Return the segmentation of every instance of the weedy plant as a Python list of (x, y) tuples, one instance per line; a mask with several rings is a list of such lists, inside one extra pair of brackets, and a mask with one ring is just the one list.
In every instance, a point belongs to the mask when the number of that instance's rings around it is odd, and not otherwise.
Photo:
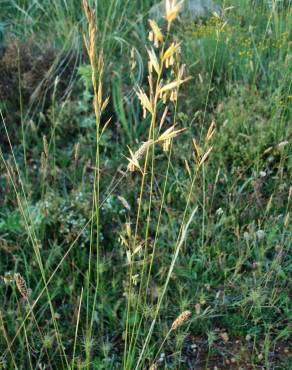
[[(200, 150), (199, 157), (194, 174), (189, 173), (193, 178), (184, 211), (181, 217), (181, 225), (173, 251), (173, 256), (162, 293), (157, 303), (153, 320), (150, 324), (143, 348), (139, 351), (139, 344), (141, 340), (141, 327), (145, 325), (145, 316), (144, 312), (148, 302), (147, 294), (152, 276), (152, 269), (156, 256), (155, 254), (160, 231), (160, 218), (165, 206), (165, 189), (167, 185), (172, 152), (173, 139), (185, 130), (176, 128), (177, 102), (181, 85), (187, 82), (191, 77), (184, 77), (185, 66), (180, 64), (180, 46), (179, 42), (171, 40), (171, 25), (177, 16), (182, 3), (166, 1), (166, 11), (167, 29), (165, 35), (154, 20), (149, 20), (150, 29), (149, 36), (150, 46), (147, 50), (148, 56), (148, 91), (137, 87), (136, 92), (142, 106), (144, 119), (150, 114), (148, 133), (148, 139), (134, 153), (129, 147), (130, 155), (129, 161), (124, 177), (138, 169), (141, 176), (139, 193), (137, 203), (136, 218), (132, 222), (134, 233), (126, 232), (131, 239), (126, 245), (126, 252), (128, 268), (128, 287), (126, 292), (127, 304), (124, 338), (124, 361), (123, 365), (125, 369), (140, 368), (144, 366), (146, 350), (152, 335), (165, 293), (181, 248), (187, 236), (188, 228), (198, 208), (190, 212), (192, 195), (199, 171), (207, 159), (212, 149)], [(96, 224), (98, 236), (99, 232), (99, 209), (100, 205), (99, 186), (99, 154), (100, 123), (101, 115), (108, 103), (108, 99), (102, 102), (102, 52), (96, 64), (96, 31), (93, 11), (85, 0), (84, 7), (88, 22), (88, 30), (89, 38), (86, 44), (92, 70), (92, 80), (94, 95), (94, 104), (97, 123), (96, 132), (97, 153), (96, 158), (96, 172), (94, 190), (94, 197), (95, 213), (92, 217)], [(150, 224), (153, 211), (153, 203), (157, 145), (162, 145), (164, 151), (168, 156), (168, 162), (160, 203), (159, 216), (152, 245), (149, 244)], [(212, 124), (207, 135), (207, 143), (212, 137), (214, 128)], [(99, 260), (99, 243), (96, 239), (97, 271)], [(165, 121), (167, 114), (171, 121), (171, 125), (167, 128)], [(142, 212), (143, 208), (147, 209), (147, 218), (143, 219)], [(88, 331), (92, 332), (93, 314)], [(95, 294), (92, 313), (95, 311), (96, 299)], [(99, 279), (97, 276), (96, 287), (96, 293), (98, 289)], [(165, 105), (161, 115), (159, 107)], [(135, 288), (139, 279), (139, 289)], [(102, 130), (107, 129), (108, 121)], [(88, 354), (87, 361), (91, 360)], [(91, 334), (87, 340), (90, 342)], [(143, 246), (140, 246), (141, 238)]]

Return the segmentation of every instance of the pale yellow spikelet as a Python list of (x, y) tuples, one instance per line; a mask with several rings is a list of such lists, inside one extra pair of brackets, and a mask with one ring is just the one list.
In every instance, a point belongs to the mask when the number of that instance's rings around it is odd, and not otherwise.
[(163, 35), (159, 27), (155, 21), (150, 19), (149, 22), (149, 23), (154, 35), (160, 43), (163, 43), (164, 40)]
[(153, 66), (157, 74), (159, 74), (160, 70), (160, 68), (158, 60), (156, 55), (153, 49), (149, 50), (148, 51), (147, 49), (148, 53), (150, 64), (149, 70), (153, 71), (152, 70), (152, 66)]
[(129, 211), (131, 211), (131, 208), (129, 204), (125, 198), (121, 196), (118, 196), (118, 198), (124, 207)]
[(154, 42), (154, 32), (152, 31), (150, 31), (148, 35), (148, 38), (150, 42)]
[(148, 140), (148, 141), (143, 143), (140, 148), (136, 151), (134, 155), (137, 160), (140, 160), (143, 156), (148, 148), (153, 142), (153, 140)]
[(177, 100), (177, 96), (178, 97), (177, 91), (172, 91), (170, 97), (170, 102), (171, 100), (174, 104)]
[(167, 103), (168, 95), (169, 94), (164, 93), (165, 94), (160, 94), (160, 97), (165, 105)]
[(77, 162), (78, 162), (80, 151), (80, 143), (79, 141), (76, 145), (75, 143), (74, 150), (74, 161)]
[(174, 125), (170, 127), (165, 131), (165, 132), (161, 134), (157, 140), (157, 142), (162, 142), (173, 139), (174, 137), (178, 136), (178, 134), (186, 130), (184, 129), (175, 130), (175, 125)]
[(190, 178), (192, 178), (191, 171), (190, 167), (187, 160), (186, 159), (184, 160), (186, 169), (188, 174)]
[(126, 232), (129, 239), (130, 239), (132, 234), (131, 229), (131, 225), (128, 221), (126, 224)]
[(155, 363), (153, 363), (149, 368), (149, 370), (157, 370), (158, 368), (157, 364)]
[(171, 144), (171, 139), (167, 139), (169, 140), (165, 140), (163, 143), (163, 150), (164, 152), (168, 152)]
[(154, 45), (154, 47), (158, 48), (160, 44), (161, 42), (162, 44), (164, 40), (163, 35), (159, 27), (155, 21), (153, 20), (149, 20), (149, 22), (151, 29), (149, 33), (148, 38)]
[(178, 88), (180, 85), (190, 80), (191, 78), (192, 77), (188, 77), (184, 79), (179, 78), (175, 81), (173, 81), (161, 87), (159, 93), (162, 94), (165, 92)]
[(152, 114), (153, 114), (153, 110), (152, 105), (149, 99), (144, 91), (140, 88), (139, 87), (136, 91), (136, 93), (141, 103), (143, 110), (143, 118), (146, 118), (146, 114), (147, 110)]
[(43, 143), (44, 153), (47, 158), (48, 158), (49, 150), (49, 148), (46, 136), (44, 134), (43, 139)]
[(165, 66), (167, 69), (172, 66), (174, 65), (175, 60), (173, 56), (172, 56), (165, 61)]
[(176, 19), (183, 5), (183, 0), (179, 2), (176, 1), (178, 0), (166, 0), (165, 5), (166, 3), (166, 19), (168, 23), (168, 28), (170, 28), (171, 23)]
[(187, 311), (182, 312), (172, 324), (171, 329), (171, 330), (175, 330), (179, 327), (186, 321), (190, 318), (191, 314), (192, 314), (191, 311), (187, 310)]
[(88, 23), (88, 28), (89, 40), (88, 40), (84, 38), (87, 50), (91, 63), (95, 60), (95, 54), (96, 34), (96, 30), (94, 17), (94, 13), (92, 9), (90, 7), (87, 0), (83, 0), (83, 6), (84, 10)]
[(197, 157), (199, 157), (200, 159), (201, 155), (202, 157), (203, 151), (200, 145), (194, 137), (192, 141), (193, 143), (193, 145), (195, 149)]
[(163, 62), (164, 61), (166, 61), (170, 58), (173, 57), (174, 54), (180, 52), (180, 43), (177, 43), (173, 42), (164, 53), (162, 57)]
[(210, 147), (204, 154), (201, 159), (198, 165), (199, 167), (206, 161), (209, 156), (209, 155), (211, 152), (213, 148), (214, 147)]
[(18, 290), (24, 299), (27, 300), (29, 296), (29, 291), (27, 287), (26, 281), (25, 280), (22, 276), (21, 274), (17, 273), (14, 274), (14, 279)]
[(132, 152), (130, 148), (129, 149), (131, 157), (132, 158), (128, 158), (129, 162), (128, 166), (127, 167), (127, 171), (133, 172), (137, 169), (141, 170), (139, 163), (139, 161), (144, 155), (149, 147), (153, 144), (153, 140), (152, 139), (143, 143), (138, 150), (134, 153)]
[(41, 169), (44, 171), (46, 168), (47, 161), (46, 156), (44, 152), (42, 152), (41, 155)]
[(100, 51), (99, 56), (96, 50), (96, 41), (97, 29), (95, 19), (95, 13), (90, 7), (87, 0), (83, 0), (83, 6), (85, 14), (87, 19), (88, 27), (88, 38), (84, 35), (84, 39), (88, 54), (90, 62), (91, 68), (91, 74), (92, 84), (94, 92), (93, 102), (95, 113), (97, 126), (98, 125), (99, 127), (100, 117), (103, 112), (108, 104), (108, 98), (103, 101), (102, 80), (103, 82), (104, 65), (103, 50)]
[(205, 140), (206, 142), (210, 141), (213, 136), (215, 132), (215, 128), (216, 126), (214, 121), (213, 120), (210, 126), (206, 135)]
[[(101, 50), (98, 59), (98, 74), (99, 78), (98, 80), (97, 99), (98, 105), (100, 112), (101, 113), (102, 113), (101, 108), (102, 110), (103, 102), (103, 96), (102, 89), (103, 85), (102, 84), (104, 69), (104, 57), (103, 50)], [(108, 102), (107, 103), (105, 99), (104, 105), (105, 103), (105, 107), (107, 106)]]
[(166, 106), (164, 110), (163, 114), (161, 118), (159, 126), (159, 130), (161, 129), (165, 121), (168, 111), (168, 107)]

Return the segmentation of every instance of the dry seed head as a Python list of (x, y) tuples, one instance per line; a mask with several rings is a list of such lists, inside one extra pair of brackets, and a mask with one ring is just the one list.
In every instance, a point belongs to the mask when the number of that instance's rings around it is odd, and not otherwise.
[(153, 97), (153, 84), (152, 75), (150, 72), (148, 76), (149, 92), (149, 96), (152, 97)]
[(128, 221), (126, 224), (126, 232), (129, 239), (130, 239), (132, 235), (131, 230), (131, 225)]
[(200, 167), (207, 159), (209, 155), (213, 148), (214, 147), (210, 147), (207, 151), (208, 152), (205, 152), (198, 165)]
[(153, 31), (150, 31), (148, 35), (148, 38), (150, 42), (154, 42), (154, 35)]
[(162, 142), (175, 138), (180, 133), (186, 130), (185, 129), (175, 130), (174, 131), (175, 126), (174, 125), (169, 128), (163, 133), (161, 134), (157, 140), (157, 142)]
[(136, 160), (138, 160), (142, 158), (146, 151), (148, 147), (152, 144), (153, 140), (149, 140), (149, 141), (143, 143), (139, 149), (135, 152), (134, 156)]
[(177, 96), (178, 97), (177, 91), (173, 90), (170, 95), (170, 102), (171, 100), (174, 104), (177, 100)]
[[(159, 27), (155, 21), (150, 19), (149, 22), (150, 26), (152, 30), (152, 31), (149, 32), (152, 33), (152, 36), (148, 35), (150, 36), (149, 39), (150, 41), (154, 42), (154, 47), (156, 43), (156, 45), (159, 45), (159, 43), (163, 43), (164, 39), (163, 40), (163, 35)], [(151, 37), (152, 39), (151, 41), (150, 39)]]
[(87, 19), (89, 19), (91, 15), (91, 11), (92, 12), (87, 0), (83, 0), (83, 6)]
[(157, 48), (159, 47), (159, 44), (158, 40), (154, 34), (154, 41), (153, 39), (154, 47)]
[(163, 143), (163, 150), (164, 152), (168, 152), (171, 144), (171, 139), (167, 139), (169, 140), (165, 140)]
[(139, 162), (139, 161), (144, 155), (149, 147), (149, 146), (153, 144), (153, 140), (152, 139), (145, 142), (144, 142), (138, 150), (134, 153), (132, 152), (130, 148), (129, 149), (131, 156), (131, 158), (128, 158), (129, 162), (129, 163), (127, 167), (127, 171), (134, 172), (137, 168), (140, 169)]
[(18, 290), (24, 299), (28, 299), (29, 295), (29, 291), (27, 287), (25, 279), (19, 273), (15, 273), (14, 275), (14, 279)]
[(201, 155), (202, 157), (203, 151), (199, 144), (196, 140), (197, 139), (193, 138), (193, 144), (198, 158), (199, 157), (200, 159)]
[(272, 206), (273, 199), (273, 195), (272, 193), (271, 197), (270, 197), (266, 207), (266, 212), (267, 214), (270, 210)]
[(76, 145), (75, 143), (74, 150), (74, 161), (77, 162), (79, 158), (80, 150), (80, 144), (79, 141)]
[(210, 141), (213, 136), (215, 132), (215, 128), (216, 126), (214, 121), (213, 120), (209, 128), (206, 136), (205, 139), (206, 142)]
[(153, 114), (153, 111), (152, 106), (149, 99), (144, 91), (140, 88), (139, 87), (136, 91), (136, 93), (141, 103), (143, 110), (143, 116), (144, 120), (146, 118), (146, 114), (147, 110), (152, 114)]
[[(103, 94), (102, 89), (103, 86), (102, 85), (104, 69), (104, 57), (103, 50), (101, 50), (101, 51), (98, 58), (98, 85), (97, 98), (98, 108), (100, 113), (102, 113), (102, 108), (103, 104), (102, 99)], [(105, 103), (105, 108), (108, 103), (109, 102)]]
[(173, 56), (169, 57), (171, 58), (166, 59), (165, 63), (165, 67), (168, 69), (170, 67), (174, 65), (175, 60)]
[(130, 251), (128, 250), (127, 249), (126, 254), (127, 260), (129, 265), (131, 265), (132, 261), (132, 256)]
[(185, 162), (184, 160), (185, 164), (185, 166), (187, 171), (190, 178), (192, 178), (191, 171), (187, 160), (185, 158)]
[(129, 244), (127, 239), (121, 234), (119, 236), (119, 241), (122, 246), (130, 247), (129, 246)]
[(188, 320), (191, 315), (191, 311), (187, 310), (180, 314), (178, 317), (173, 323), (171, 327), (171, 330), (175, 330), (179, 327), (186, 321)]
[(154, 363), (150, 366), (149, 370), (157, 370), (158, 368), (157, 364), (155, 363)]
[(175, 43), (173, 42), (164, 53), (162, 59), (165, 62), (171, 58), (173, 58), (175, 54), (180, 52), (180, 43)]
[(168, 99), (168, 94), (166, 93), (162, 94), (160, 94), (160, 98), (161, 98), (164, 104), (166, 104)]
[(121, 196), (118, 196), (118, 198), (124, 207), (129, 211), (131, 211), (131, 208), (129, 204), (125, 198)]
[(89, 40), (85, 38), (85, 43), (87, 50), (91, 63), (91, 64), (95, 63), (95, 54), (96, 34), (96, 29), (94, 19), (94, 13), (92, 9), (90, 7), (87, 0), (83, 0), (83, 6), (84, 10), (88, 23), (88, 28)]
[(181, 79), (179, 75), (179, 78), (175, 81), (173, 81), (161, 87), (159, 91), (160, 95), (166, 92), (177, 88), (182, 84), (190, 80), (191, 78), (192, 77), (188, 77), (184, 79)]
[(156, 55), (153, 49), (149, 50), (147, 50), (148, 52), (150, 67), (149, 65), (149, 70), (152, 71), (152, 66), (153, 66), (157, 74), (159, 74), (160, 68), (158, 60)]
[(168, 30), (170, 27), (171, 23), (175, 20), (183, 5), (183, 0), (178, 3), (177, 4), (177, 0), (166, 0), (165, 5), (166, 3), (166, 17), (168, 24)]
[(43, 139), (43, 143), (44, 153), (48, 159), (49, 150), (48, 149), (48, 144), (46, 136), (44, 134)]
[(42, 152), (41, 155), (41, 169), (44, 171), (46, 168), (46, 156), (44, 152)]
[(166, 106), (164, 110), (163, 114), (161, 118), (159, 126), (159, 130), (161, 129), (165, 121), (168, 111), (168, 107)]

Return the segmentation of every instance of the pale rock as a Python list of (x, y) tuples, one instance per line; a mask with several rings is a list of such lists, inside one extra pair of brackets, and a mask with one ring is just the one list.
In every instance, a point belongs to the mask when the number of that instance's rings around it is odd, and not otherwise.
[[(178, 19), (182, 20), (186, 20), (197, 21), (208, 17), (214, 13), (220, 14), (221, 9), (219, 5), (212, 0), (185, 0), (178, 15)], [(149, 13), (149, 17), (154, 20), (159, 21), (165, 19), (165, 0), (159, 2), (161, 3), (156, 4), (150, 9)]]

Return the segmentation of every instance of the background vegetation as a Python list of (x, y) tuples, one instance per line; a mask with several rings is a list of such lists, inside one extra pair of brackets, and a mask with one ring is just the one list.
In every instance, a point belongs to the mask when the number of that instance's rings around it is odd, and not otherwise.
[[(178, 78), (178, 65), (185, 65), (184, 77), (193, 77), (177, 88), (178, 100), (167, 101), (168, 110), (158, 98), (154, 113), (143, 114), (143, 108), (135, 91), (140, 87), (149, 95), (148, 74), (149, 25), (147, 14), (154, 1), (102, 0), (89, 3), (95, 11), (96, 41), (93, 60), (88, 57), (84, 39), (88, 39), (88, 21), (80, 0), (1, 0), (0, 20), (0, 276), (0, 368), (15, 369), (155, 369), (291, 369), (291, 225), (289, 211), (291, 207), (292, 61), (292, 4), (288, 1), (271, 1), (231, 0), (222, 1), (223, 14), (199, 23), (174, 23), (165, 41), (167, 31), (162, 24), (165, 48), (173, 42), (181, 42), (173, 67), (162, 71), (160, 78), (164, 84)], [(144, 141), (154, 140), (175, 124), (176, 135), (162, 147), (159, 143), (148, 147), (146, 156), (139, 160), (140, 170), (129, 173), (129, 147), (134, 154)], [(93, 101), (97, 96), (108, 102), (100, 117), (96, 116)], [(180, 314), (189, 311), (191, 316), (173, 331), (173, 323)], [(97, 92), (92, 86), (92, 71), (96, 73)]]

